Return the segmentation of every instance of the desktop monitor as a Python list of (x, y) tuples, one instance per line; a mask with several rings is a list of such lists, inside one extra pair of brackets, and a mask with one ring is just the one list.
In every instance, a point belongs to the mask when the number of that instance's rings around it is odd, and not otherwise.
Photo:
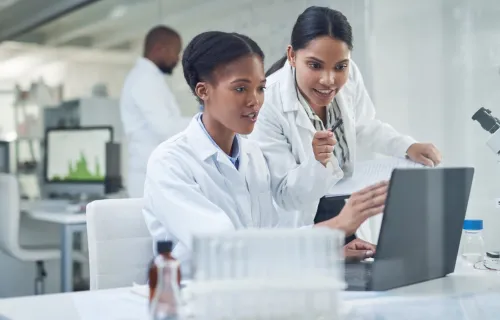
[(9, 142), (4, 141), (0, 141), (0, 173), (9, 173), (10, 171), (10, 166), (9, 162), (10, 158), (9, 153)]
[(113, 129), (109, 126), (104, 126), (100, 127), (87, 127), (56, 129), (47, 129), (45, 139), (45, 181), (49, 183), (85, 183), (83, 184), (95, 183), (104, 184), (106, 175), (106, 144), (113, 141)]

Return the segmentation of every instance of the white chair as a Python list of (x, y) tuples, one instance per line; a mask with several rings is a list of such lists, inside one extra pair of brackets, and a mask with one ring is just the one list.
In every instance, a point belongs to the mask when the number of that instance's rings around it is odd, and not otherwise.
[(87, 227), (89, 258), (90, 290), (114, 288), (131, 286), (134, 282), (139, 283), (146, 283), (148, 267), (153, 255), (152, 238), (146, 226), (142, 212), (143, 204), (143, 199), (109, 199), (95, 201), (88, 204), (86, 212), (87, 216)]
[(60, 250), (56, 247), (40, 247), (36, 246), (25, 247), (21, 247), (19, 239), (20, 221), (20, 198), (19, 185), (15, 176), (10, 174), (0, 174), (0, 250), (17, 259), (23, 261), (36, 263), (37, 273), (35, 280), (35, 294), (43, 294), (45, 290), (44, 278), (47, 276), (44, 265), (44, 261), (60, 259)]

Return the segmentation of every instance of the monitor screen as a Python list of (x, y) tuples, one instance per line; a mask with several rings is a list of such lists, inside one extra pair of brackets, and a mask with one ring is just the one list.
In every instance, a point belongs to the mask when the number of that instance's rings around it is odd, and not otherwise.
[(46, 147), (45, 176), (47, 182), (104, 182), (106, 174), (106, 143), (113, 140), (111, 127), (87, 127), (89, 128), (67, 129), (51, 129), (47, 131), (45, 143)]

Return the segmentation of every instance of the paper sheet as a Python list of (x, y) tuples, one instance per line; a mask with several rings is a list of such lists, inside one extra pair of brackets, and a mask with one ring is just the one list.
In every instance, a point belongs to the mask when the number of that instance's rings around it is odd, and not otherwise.
[(131, 287), (131, 292), (141, 297), (145, 298), (149, 298), (149, 286), (147, 285), (139, 285), (134, 283), (132, 289)]
[(73, 298), (73, 302), (81, 320), (149, 320), (148, 309), (148, 300), (136, 294), (129, 292), (104, 291), (100, 292), (94, 291), (75, 295)]
[(389, 158), (379, 159), (359, 162), (355, 164), (354, 176), (339, 181), (336, 185), (331, 188), (326, 196), (346, 196), (358, 191), (368, 186), (384, 180), (389, 180), (394, 168), (424, 168), (425, 166), (406, 159), (391, 157)]
[(410, 297), (406, 298), (399, 297), (389, 298), (374, 299), (363, 301), (354, 301), (347, 303), (350, 312), (347, 317), (351, 320), (418, 320), (422, 319), (431, 320), (441, 320), (445, 319), (462, 320), (494, 320), (499, 318), (500, 310), (500, 293), (495, 292), (480, 294), (473, 294), (454, 297), (450, 296), (446, 297), (432, 296), (424, 298), (414, 298)]

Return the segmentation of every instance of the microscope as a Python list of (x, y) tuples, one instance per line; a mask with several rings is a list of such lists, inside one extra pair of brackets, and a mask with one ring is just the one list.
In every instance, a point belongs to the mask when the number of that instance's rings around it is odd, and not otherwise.
[[(500, 130), (498, 130), (500, 127), (500, 120), (491, 114), (491, 110), (482, 107), (472, 116), (472, 120), (478, 121), (483, 129), (492, 134), (486, 143), (493, 152), (498, 155), (500, 154)], [(491, 251), (486, 253), (484, 259), (484, 267), (489, 270), (493, 270), (500, 271), (500, 251)]]
[(492, 115), (490, 110), (489, 110), (482, 107), (472, 116), (472, 120), (478, 121), (483, 129), (487, 131), (492, 134), (486, 143), (491, 150), (496, 154), (500, 154), (500, 130), (498, 130), (500, 127), (500, 120)]

